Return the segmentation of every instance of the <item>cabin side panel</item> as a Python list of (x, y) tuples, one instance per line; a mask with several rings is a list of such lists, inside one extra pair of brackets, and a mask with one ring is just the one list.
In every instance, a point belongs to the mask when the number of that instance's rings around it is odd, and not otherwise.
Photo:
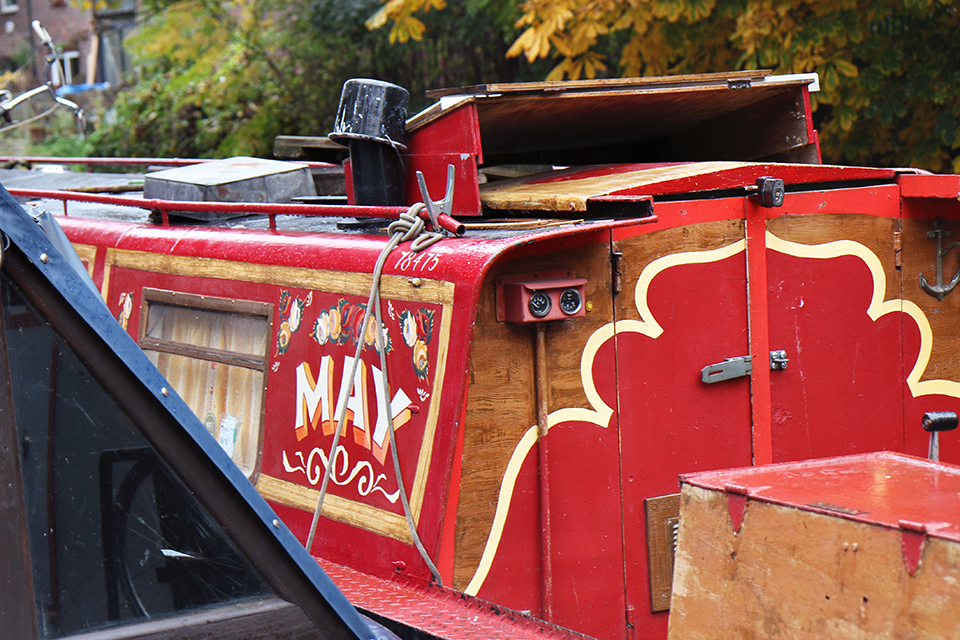
[[(593, 369), (585, 372), (585, 353), (595, 333), (613, 320), (610, 233), (594, 234), (588, 246), (533, 247), (526, 256), (510, 253), (493, 266), (481, 289), (472, 347), (463, 454), (463, 472), (456, 530), (455, 587), (516, 609), (528, 610), (558, 624), (600, 637), (623, 637), (622, 548), (620, 533), (619, 446), (612, 408), (616, 406), (614, 349), (605, 350)], [(563, 271), (585, 279), (584, 316), (540, 323), (500, 322), (497, 318), (498, 297), (504, 295), (500, 282)], [(542, 398), (547, 435), (538, 439), (538, 400)], [(595, 370), (602, 381), (585, 389), (584, 376), (591, 381)], [(541, 371), (545, 386), (538, 389), (537, 372)], [(542, 334), (543, 350), (537, 355), (538, 334)]]
[[(106, 250), (103, 290), (108, 305), (125, 328), (153, 358), (222, 447), (232, 456), (300, 539), (306, 540), (336, 427), (337, 399), (345, 392), (347, 410), (339, 430), (340, 438), (313, 553), (379, 575), (393, 575), (400, 561), (406, 572), (423, 577), (430, 575), (414, 547), (401, 504), (392, 460), (396, 450), (414, 521), (432, 559), (437, 557), (454, 437), (446, 432), (457, 420), (456, 401), (444, 404), (451, 341), (454, 286), (443, 281), (385, 275), (383, 280), (388, 386), (383, 383), (374, 322), (362, 325), (369, 285), (369, 275), (156, 254), (112, 248)], [(256, 409), (250, 425), (214, 409), (237, 406), (216, 397), (242, 395)], [(253, 330), (249, 323), (227, 327), (223, 318), (206, 319), (212, 309), (247, 318), (260, 314), (265, 318), (257, 336), (245, 335)], [(391, 447), (387, 420), (393, 420), (397, 447)], [(166, 323), (151, 309), (173, 308)], [(239, 459), (240, 450), (253, 448), (253, 461)], [(453, 399), (460, 395), (456, 381), (449, 388)], [(259, 356), (241, 347), (256, 343)], [(357, 345), (361, 350), (355, 371), (352, 366)], [(207, 345), (206, 337), (217, 335), (220, 343)], [(353, 369), (353, 390), (345, 391)]]
[[(960, 253), (954, 243), (960, 232), (960, 205), (955, 197), (941, 199), (931, 198), (903, 198), (902, 254), (903, 298), (916, 306), (929, 323), (930, 357), (918, 380), (924, 391), (930, 392), (907, 404), (905, 415), (909, 452), (918, 455), (927, 455), (927, 434), (920, 427), (923, 414), (931, 410), (960, 412), (960, 324), (956, 321), (960, 312), (960, 293), (957, 289), (945, 290), (960, 271)], [(960, 435), (956, 431), (939, 434), (941, 460), (960, 464)], [(938, 261), (938, 231), (940, 250), (944, 253)], [(942, 276), (938, 285), (938, 263)]]
[(709, 469), (751, 464), (751, 415), (749, 377), (734, 377), (708, 385), (701, 380), (702, 368), (748, 353), (745, 242), (741, 200), (728, 202), (706, 201), (659, 206), (668, 225), (672, 220), (737, 215), (737, 218), (690, 224), (617, 239), (617, 246), (622, 255), (622, 289), (616, 300), (617, 322), (616, 339), (623, 488), (623, 527), (627, 602), (638, 638), (661, 638), (666, 632), (673, 550), (671, 524), (677, 519), (676, 502), (665, 513), (662, 508), (678, 490), (677, 476), (688, 469)]

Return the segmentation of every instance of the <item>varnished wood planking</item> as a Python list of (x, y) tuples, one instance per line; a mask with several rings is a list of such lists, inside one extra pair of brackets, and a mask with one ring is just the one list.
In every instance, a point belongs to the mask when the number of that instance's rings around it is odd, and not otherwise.
[(593, 305), (584, 318), (553, 322), (546, 329), (547, 350), (548, 412), (560, 408), (589, 406), (581, 384), (580, 357), (587, 339), (600, 326), (612, 320), (609, 243), (584, 248), (508, 261), (495, 268), (488, 276), (481, 291), (472, 347), (464, 441), (463, 464), (456, 532), (454, 587), (463, 589), (475, 573), (489, 533), (497, 505), (497, 496), (507, 463), (521, 437), (536, 421), (533, 356), (534, 335), (532, 326), (496, 322), (495, 281), (504, 272), (512, 275), (555, 270), (571, 270), (588, 281), (585, 290), (585, 302)]
[(749, 500), (739, 534), (735, 534), (730, 523), (727, 493), (683, 485), (681, 519), (670, 623), (670, 638), (682, 639), (787, 637), (792, 638), (844, 637), (849, 638), (946, 638), (960, 635), (956, 584), (960, 576), (960, 545), (935, 538), (927, 538), (919, 571), (911, 577), (904, 564), (901, 531), (758, 501)]
[[(960, 381), (960, 322), (956, 321), (960, 313), (960, 288), (945, 295), (941, 301), (922, 290), (918, 279), (922, 273), (930, 284), (936, 284), (936, 241), (927, 237), (927, 233), (934, 229), (934, 219), (914, 219), (904, 218), (902, 238), (902, 266), (903, 284), (902, 297), (917, 304), (928, 320), (933, 334), (933, 351), (921, 380), (942, 379)], [(944, 281), (948, 282), (960, 267), (960, 251), (953, 249), (943, 260)], [(960, 222), (955, 219), (946, 221), (945, 229), (953, 231), (954, 236), (943, 240), (943, 248), (960, 237)]]
[(621, 262), (622, 284), (621, 292), (616, 298), (616, 308), (617, 320), (630, 319), (639, 319), (635, 296), (635, 289), (641, 273), (650, 263), (661, 257), (679, 252), (696, 251), (703, 251), (725, 247), (744, 238), (743, 220), (736, 219), (690, 225), (657, 231), (617, 241), (617, 247), (624, 254)]
[(462, 95), (526, 93), (562, 90), (567, 91), (588, 91), (607, 90), (617, 88), (670, 87), (674, 88), (680, 85), (718, 83), (725, 85), (730, 80), (760, 79), (771, 75), (771, 71), (766, 69), (718, 73), (600, 79), (588, 80), (550, 81), (522, 83), (492, 83), (462, 87), (430, 90), (426, 92), (428, 98), (433, 99), (450, 95)]
[[(174, 275), (215, 278), (276, 285), (362, 296), (369, 296), (371, 281), (370, 274), (238, 262), (198, 257), (178, 256), (127, 250), (107, 249), (103, 288), (104, 298), (108, 294), (111, 267), (127, 268)], [(415, 278), (385, 275), (381, 279), (381, 293), (384, 298), (432, 303), (449, 304), (452, 300), (454, 287), (452, 283), (419, 277)]]
[[(346, 499), (332, 494), (325, 495), (322, 513), (326, 517), (387, 536), (408, 544), (413, 543), (405, 517), (355, 501)], [(320, 491), (304, 486), (262, 474), (257, 480), (256, 487), (259, 493), (268, 500), (314, 513)]]
[(780, 239), (801, 244), (816, 245), (841, 240), (850, 240), (860, 243), (876, 255), (882, 264), (886, 280), (885, 300), (901, 298), (900, 272), (896, 267), (895, 234), (899, 229), (900, 223), (898, 219), (869, 215), (845, 214), (823, 214), (825, 215), (781, 216), (767, 221), (767, 230)]

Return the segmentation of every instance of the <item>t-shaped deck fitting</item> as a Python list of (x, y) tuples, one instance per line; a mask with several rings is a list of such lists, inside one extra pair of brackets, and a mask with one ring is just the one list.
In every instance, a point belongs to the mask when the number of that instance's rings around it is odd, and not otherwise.
[(929, 458), (935, 461), (939, 461), (939, 447), (938, 434), (942, 431), (948, 431), (956, 429), (958, 425), (958, 414), (954, 412), (938, 411), (940, 412), (929, 412), (925, 413), (922, 419), (922, 425), (924, 429), (930, 433), (929, 452)]

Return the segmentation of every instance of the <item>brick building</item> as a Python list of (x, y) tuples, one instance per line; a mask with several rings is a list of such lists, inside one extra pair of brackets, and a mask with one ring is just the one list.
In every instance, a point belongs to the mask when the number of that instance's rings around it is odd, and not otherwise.
[[(12, 71), (20, 67), (40, 42), (30, 26), (32, 20), (39, 20), (61, 51), (60, 55), (65, 76), (63, 84), (77, 84), (105, 82), (115, 85), (120, 82), (120, 74), (128, 68), (128, 62), (121, 46), (122, 38), (134, 28), (135, 0), (127, 0), (112, 8), (99, 11), (82, 10), (74, 3), (67, 0), (0, 0), (0, 69)], [(42, 55), (39, 51), (28, 68), (37, 80), (42, 70)]]

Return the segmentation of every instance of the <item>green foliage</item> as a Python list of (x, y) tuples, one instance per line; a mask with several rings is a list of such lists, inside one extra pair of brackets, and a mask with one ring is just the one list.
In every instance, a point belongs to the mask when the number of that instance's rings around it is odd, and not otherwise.
[[(235, 155), (271, 156), (274, 136), (281, 134), (323, 135), (329, 129), (325, 119), (336, 110), (337, 97), (330, 93), (334, 84), (339, 92), (336, 54), (325, 44), (303, 35), (306, 22), (293, 11), (272, 8), (271, 3), (254, 0), (241, 4), (222, 4), (188, 0), (172, 4), (150, 17), (138, 35), (127, 40), (138, 66), (129, 88), (119, 93), (114, 107), (117, 125), (101, 127), (92, 137), (96, 153), (112, 156), (225, 157)], [(276, 29), (277, 22), (287, 25), (287, 30)]]
[[(400, 84), (411, 92), (411, 112), (426, 106), (425, 89), (522, 78), (528, 66), (506, 58), (506, 52), (517, 32), (513, 25), (520, 14), (514, 0), (468, 0), (417, 18), (425, 28), (420, 40), (368, 29), (364, 23), (379, 10), (379, 0), (179, 0), (173, 3), (155, 0), (144, 5), (155, 10), (137, 35), (124, 42), (135, 58), (136, 71), (114, 105), (117, 125), (102, 127), (91, 136), (97, 154), (116, 156), (224, 157), (234, 155), (270, 156), (275, 135), (326, 135), (331, 130), (343, 83), (351, 77), (372, 77)], [(440, 0), (429, 0), (424, 6), (443, 8)], [(539, 77), (544, 71), (535, 69), (527, 78)]]
[[(654, 0), (523, 0), (517, 27), (522, 29), (507, 55), (554, 64), (546, 79), (597, 77), (607, 75), (636, 76), (767, 68), (777, 73), (818, 72), (822, 91), (812, 97), (825, 162), (882, 166), (914, 166), (940, 172), (960, 172), (960, 8), (955, 0)], [(386, 0), (382, 10), (392, 20), (418, 10), (424, 0)]]

